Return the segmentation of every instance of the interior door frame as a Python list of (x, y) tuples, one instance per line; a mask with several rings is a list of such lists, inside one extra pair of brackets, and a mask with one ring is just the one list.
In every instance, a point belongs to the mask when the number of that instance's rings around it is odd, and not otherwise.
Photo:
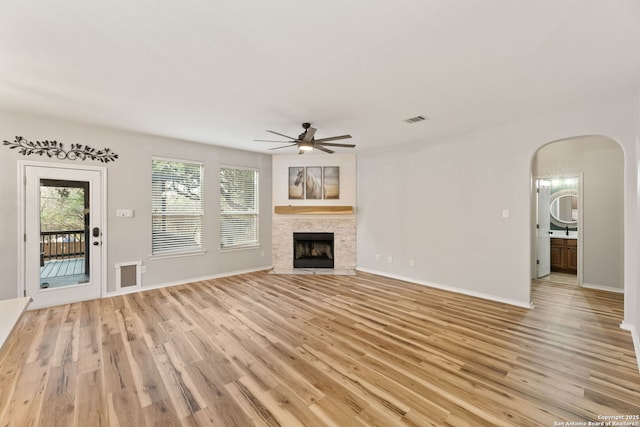
[[(550, 274), (550, 212), (550, 189), (551, 181), (544, 179), (535, 179), (536, 195), (536, 256), (536, 271), (535, 278), (539, 279)], [(546, 206), (543, 211), (546, 218), (541, 218), (541, 200), (545, 201), (546, 197)], [(542, 250), (541, 240), (548, 241), (546, 250)], [(541, 267), (544, 267), (544, 271), (541, 272)], [(547, 185), (542, 185), (543, 181)], [(545, 191), (541, 191), (544, 187)], [(541, 225), (544, 224), (546, 228)]]
[[(551, 181), (553, 179), (578, 178), (578, 257), (577, 280), (579, 286), (583, 286), (583, 259), (584, 255), (583, 240), (584, 224), (583, 220), (584, 210), (584, 198), (583, 185), (584, 177), (582, 172), (577, 172), (573, 173), (567, 173), (551, 175), (537, 175), (533, 177), (534, 181), (542, 179)], [(537, 254), (537, 239), (535, 239), (536, 245), (535, 250)]]
[(98, 166), (75, 165), (67, 163), (45, 162), (22, 160), (18, 160), (17, 164), (18, 170), (18, 207), (19, 211), (18, 218), (17, 236), (18, 244), (18, 259), (17, 266), (18, 270), (17, 291), (17, 296), (26, 296), (26, 247), (25, 236), (27, 231), (26, 216), (26, 188), (25, 183), (27, 167), (66, 169), (97, 172), (100, 174), (101, 186), (101, 192), (100, 209), (102, 221), (101, 228), (102, 232), (102, 236), (100, 256), (99, 260), (101, 267), (101, 271), (99, 276), (100, 284), (100, 297), (102, 298), (106, 295), (107, 289), (107, 246), (108, 242), (107, 217), (107, 168)]

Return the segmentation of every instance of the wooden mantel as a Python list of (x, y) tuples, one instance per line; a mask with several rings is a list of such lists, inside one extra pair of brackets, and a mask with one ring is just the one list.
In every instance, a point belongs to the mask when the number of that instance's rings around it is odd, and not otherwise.
[(283, 205), (281, 206), (274, 206), (274, 214), (298, 214), (321, 215), (349, 215), (353, 214), (353, 206), (301, 206)]

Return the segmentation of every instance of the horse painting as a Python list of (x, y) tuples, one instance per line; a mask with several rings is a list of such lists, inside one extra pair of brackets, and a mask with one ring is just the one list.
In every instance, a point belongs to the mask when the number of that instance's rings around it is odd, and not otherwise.
[(324, 199), (339, 199), (340, 186), (339, 181), (339, 167), (335, 166), (325, 166), (323, 170), (323, 195)]
[(300, 185), (304, 180), (305, 171), (304, 167), (289, 167), (289, 199), (304, 199), (304, 186)]
[(298, 170), (294, 184), (295, 186), (299, 186), (302, 181), (303, 181), (304, 177), (304, 168), (298, 168)]
[(339, 197), (339, 171), (337, 167), (324, 167), (328, 172), (328, 181), (324, 184), (323, 171), (323, 167), (289, 167), (289, 199), (316, 199), (329, 198), (331, 199)]
[(305, 188), (306, 192), (306, 199), (322, 199), (322, 167), (307, 167), (306, 170)]

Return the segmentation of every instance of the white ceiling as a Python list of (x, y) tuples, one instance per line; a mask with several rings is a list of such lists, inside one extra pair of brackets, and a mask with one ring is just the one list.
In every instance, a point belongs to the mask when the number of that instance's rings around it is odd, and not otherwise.
[[(637, 89), (640, 78), (640, 2), (636, 0), (480, 0), (314, 0), (274, 0), (265, 2), (242, 0), (1, 0), (0, 5), (0, 109), (62, 118), (84, 123), (270, 153), (295, 153), (294, 148), (267, 152), (279, 144), (259, 143), (253, 139), (279, 139), (265, 132), (266, 128), (296, 137), (303, 121), (309, 121), (318, 129), (316, 139), (350, 132), (359, 152), (399, 144), (440, 139), (619, 92)], [(410, 125), (403, 120), (420, 114), (430, 120)]]

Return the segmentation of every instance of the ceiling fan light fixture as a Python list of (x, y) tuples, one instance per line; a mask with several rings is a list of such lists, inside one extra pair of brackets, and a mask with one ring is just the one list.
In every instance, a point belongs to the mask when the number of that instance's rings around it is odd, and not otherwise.
[(299, 150), (306, 151), (312, 151), (314, 148), (313, 143), (309, 142), (300, 142), (299, 145)]

